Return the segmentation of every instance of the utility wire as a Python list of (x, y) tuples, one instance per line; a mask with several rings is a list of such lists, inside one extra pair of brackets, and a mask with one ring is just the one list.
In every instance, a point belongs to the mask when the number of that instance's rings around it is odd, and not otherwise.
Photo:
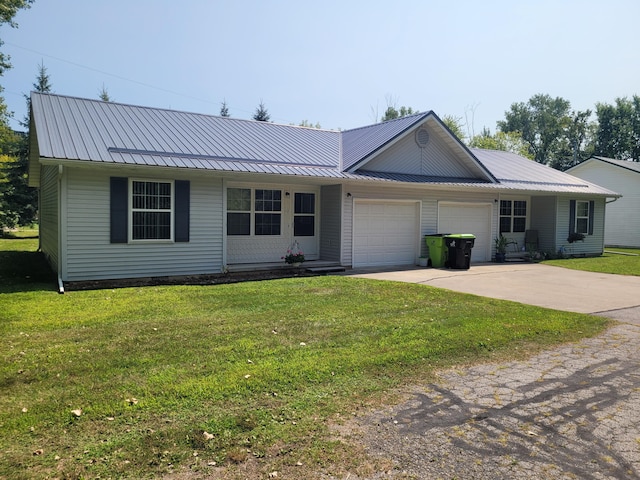
[[(5, 41), (4, 44), (32, 53), (46, 57), (84, 69), (112, 77), (117, 79), (160, 91), (174, 95), (214, 105), (219, 105), (220, 103), (171, 90), (128, 78), (85, 65), (76, 62), (51, 55), (29, 48), (21, 46), (9, 41)], [(252, 114), (254, 112), (241, 109), (237, 109), (233, 108), (244, 113)], [(286, 123), (286, 119), (278, 118), (281, 122)]]
[(115, 78), (140, 85), (145, 87), (154, 89), (175, 95), (207, 103), (215, 104), (215, 102), (186, 94), (174, 91), (142, 82), (124, 77), (119, 75), (110, 73), (102, 70), (91, 67), (75, 62), (51, 55), (46, 54), (42, 52), (15, 44), (8, 41), (4, 44), (33, 53), (62, 62), (81, 68)]

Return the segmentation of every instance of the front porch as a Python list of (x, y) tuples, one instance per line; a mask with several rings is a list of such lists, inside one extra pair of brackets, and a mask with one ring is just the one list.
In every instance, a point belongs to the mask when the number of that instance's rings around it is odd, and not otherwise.
[(323, 271), (339, 271), (340, 268), (344, 272), (344, 268), (337, 261), (315, 260), (312, 260), (303, 262), (300, 266), (294, 267), (283, 262), (249, 263), (227, 265), (227, 271), (230, 273), (235, 273), (255, 271), (282, 270), (293, 269), (304, 270), (316, 273), (319, 273)]

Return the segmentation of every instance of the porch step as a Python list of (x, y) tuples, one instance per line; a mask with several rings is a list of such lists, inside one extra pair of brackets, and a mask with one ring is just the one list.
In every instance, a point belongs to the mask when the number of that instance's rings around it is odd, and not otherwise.
[(343, 272), (345, 271), (345, 267), (339, 266), (327, 266), (323, 267), (311, 267), (306, 269), (307, 272), (312, 273), (326, 273)]

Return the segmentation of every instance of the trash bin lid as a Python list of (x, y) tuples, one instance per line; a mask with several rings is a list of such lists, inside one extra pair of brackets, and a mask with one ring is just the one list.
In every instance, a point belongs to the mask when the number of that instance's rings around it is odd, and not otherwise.
[(474, 239), (476, 238), (474, 234), (468, 234), (460, 233), (458, 234), (450, 234), (446, 235), (447, 237), (452, 238), (459, 238), (470, 239)]

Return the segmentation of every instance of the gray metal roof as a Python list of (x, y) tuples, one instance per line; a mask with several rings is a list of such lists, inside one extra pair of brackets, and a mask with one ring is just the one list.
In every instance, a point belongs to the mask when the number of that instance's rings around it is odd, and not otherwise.
[(504, 187), (508, 189), (550, 191), (572, 193), (591, 193), (612, 196), (620, 196), (614, 192), (576, 177), (523, 157), (511, 152), (472, 148), (470, 150), (480, 162), (490, 170)]
[(379, 150), (392, 140), (421, 122), (433, 112), (427, 112), (406, 116), (398, 119), (345, 131), (342, 134), (342, 153), (343, 169), (348, 170), (363, 159), (369, 156)]
[(437, 118), (433, 112), (413, 115), (392, 121), (342, 132), (236, 119), (48, 94), (31, 93), (33, 128), (31, 134), (36, 136), (38, 158), (49, 159), (180, 168), (226, 172), (253, 173), (382, 182), (438, 185), (455, 188), (582, 193), (611, 196), (615, 193), (511, 153), (467, 148), (452, 137), (457, 154), (487, 172), (477, 178), (447, 178), (365, 171), (366, 163), (361, 170), (349, 171), (361, 161), (371, 156), (427, 119)]
[(226, 159), (233, 162), (268, 162), (274, 164), (337, 168), (340, 138), (339, 132), (204, 115), (54, 95), (32, 94), (32, 102), (41, 158), (76, 159), (118, 163), (135, 157), (143, 164), (165, 157), (173, 159), (178, 166), (191, 167), (198, 163), (205, 163), (210, 159)]

